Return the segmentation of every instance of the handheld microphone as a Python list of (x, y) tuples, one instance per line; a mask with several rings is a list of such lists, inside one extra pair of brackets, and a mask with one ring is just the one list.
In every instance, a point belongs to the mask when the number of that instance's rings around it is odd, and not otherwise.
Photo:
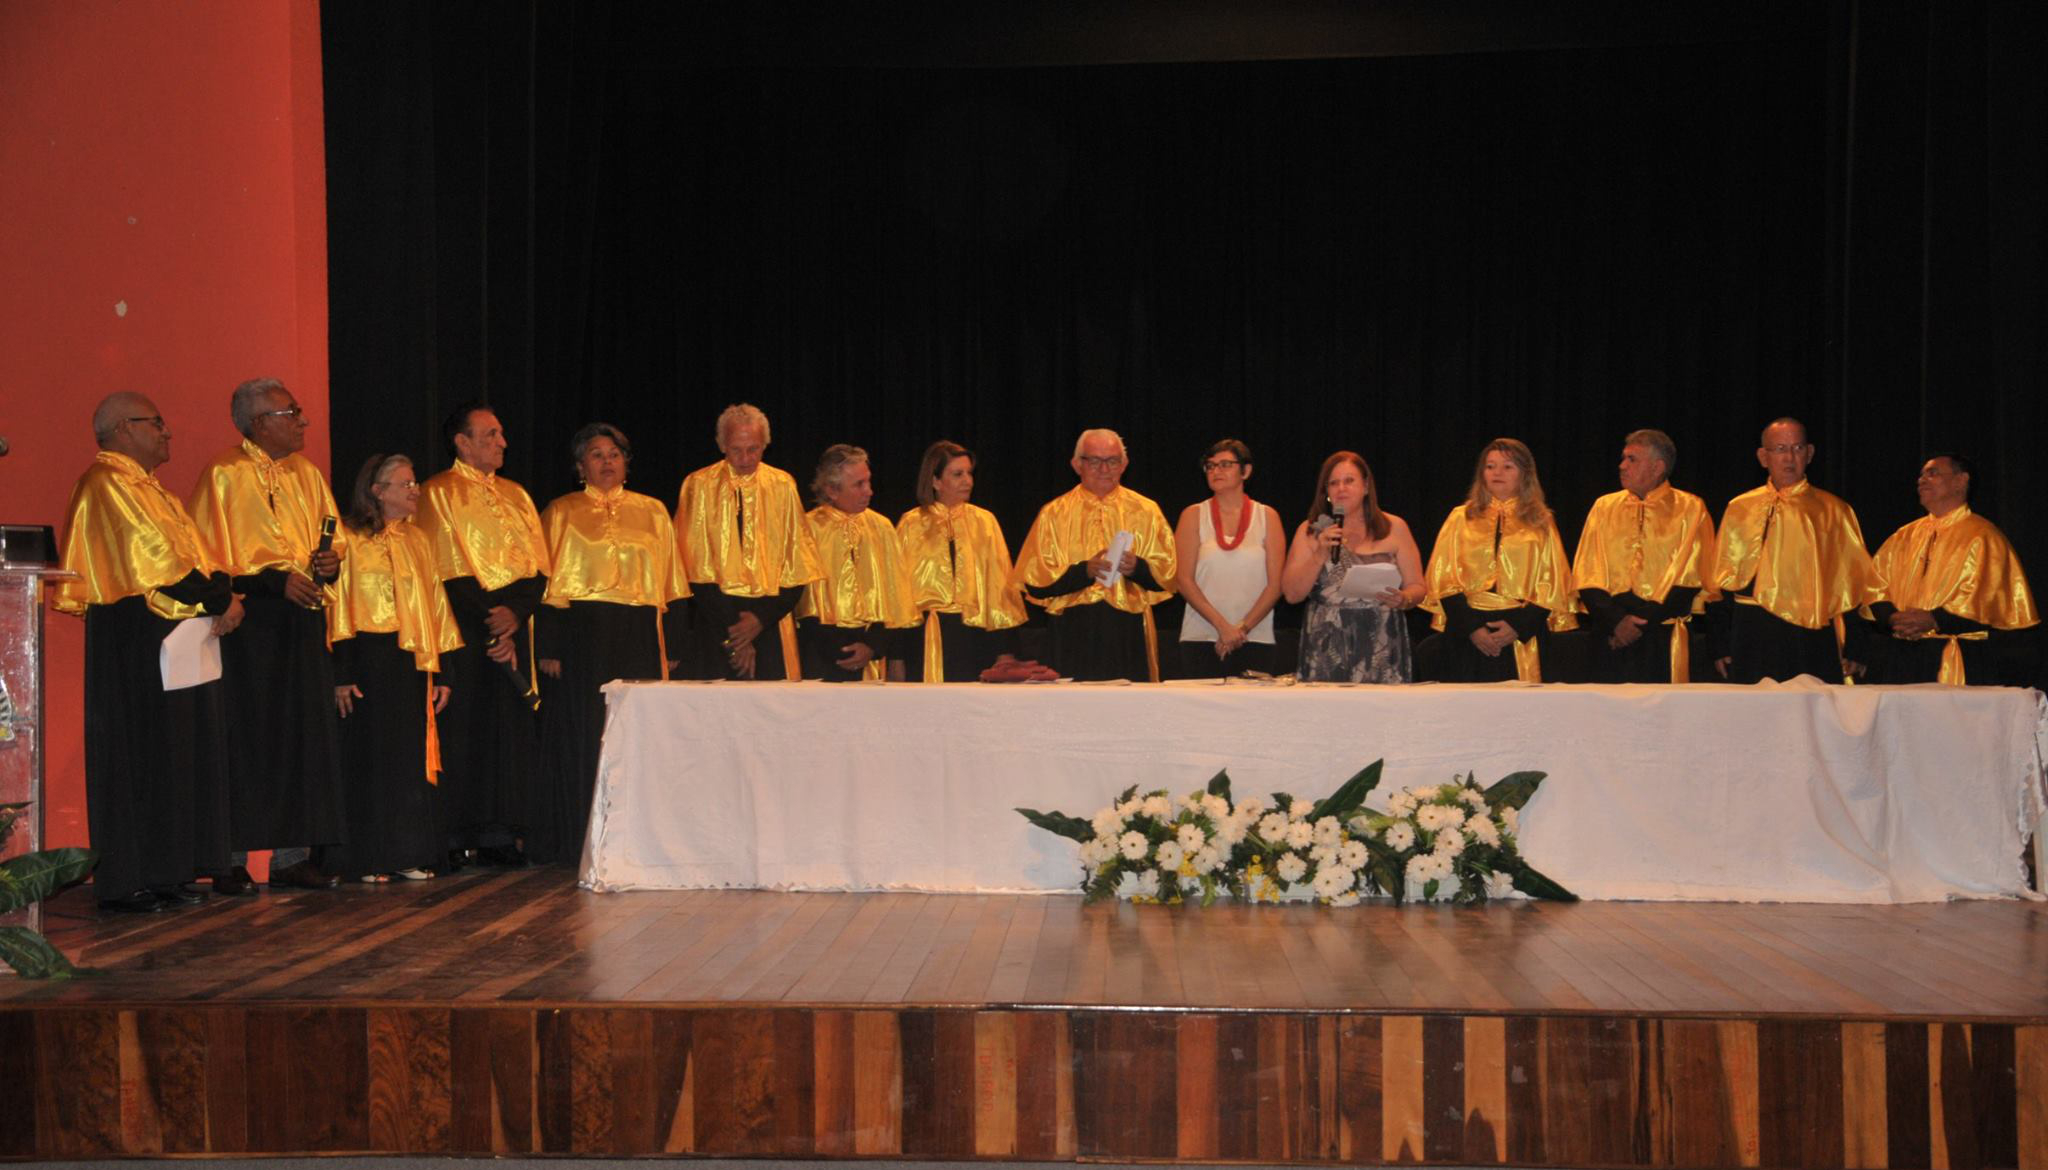
[(1332, 545), (1329, 554), (1329, 563), (1334, 566), (1341, 562), (1343, 548), (1342, 529), (1347, 511), (1343, 504), (1333, 503), (1332, 510), (1333, 523), (1340, 531), (1340, 540)]
[(541, 705), (541, 699), (527, 675), (520, 671), (515, 655), (515, 661), (497, 663), (510, 679), (519, 696), (533, 711), (538, 712)]
[(541, 698), (534, 686), (533, 680), (519, 668), (515, 635), (502, 639), (493, 638), (492, 645), (503, 640), (514, 647), (514, 656), (512, 661), (500, 662), (494, 659), (487, 659), (499, 667), (507, 676), (517, 694), (533, 711), (538, 712), (541, 705)]
[(337, 527), (336, 517), (329, 515), (323, 518), (320, 531), (320, 537), (317, 545), (316, 552), (326, 552), (331, 551)]

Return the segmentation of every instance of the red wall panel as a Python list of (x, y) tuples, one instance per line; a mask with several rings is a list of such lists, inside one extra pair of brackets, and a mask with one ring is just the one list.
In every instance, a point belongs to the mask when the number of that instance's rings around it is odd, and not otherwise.
[[(281, 377), (313, 417), (307, 455), (328, 466), (324, 146), (318, 0), (0, 0), (0, 430), (14, 450), (0, 461), (0, 521), (59, 525), (71, 485), (95, 452), (88, 419), (97, 400), (115, 390), (134, 389), (153, 396), (173, 431), (173, 455), (159, 476), (182, 496), (205, 458), (238, 440), (227, 413), (232, 386), (253, 375)], [(82, 623), (53, 613), (50, 618), (47, 824), (52, 845), (85, 841), (81, 700)]]

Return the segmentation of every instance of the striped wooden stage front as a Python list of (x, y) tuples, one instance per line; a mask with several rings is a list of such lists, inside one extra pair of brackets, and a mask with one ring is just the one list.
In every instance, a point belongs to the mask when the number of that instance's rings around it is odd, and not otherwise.
[(0, 1157), (81, 1158), (123, 1154), (532, 1153), (1491, 1164), (1587, 1166), (2048, 1167), (2048, 906), (2011, 901), (1888, 907), (1691, 904), (1506, 905), (1489, 909), (1082, 906), (1076, 898), (715, 891), (587, 895), (560, 869), (235, 900), (150, 919), (96, 919), (78, 891), (53, 905), (52, 936), (105, 975), (56, 985), (0, 978)]

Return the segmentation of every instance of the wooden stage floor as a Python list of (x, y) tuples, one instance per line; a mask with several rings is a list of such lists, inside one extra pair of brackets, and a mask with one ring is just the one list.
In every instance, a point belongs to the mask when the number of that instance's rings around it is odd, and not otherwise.
[(215, 902), (171, 915), (101, 919), (78, 890), (51, 905), (48, 933), (100, 977), (39, 985), (0, 976), (0, 1157), (79, 1158), (129, 1154), (448, 1153), (1339, 1162), (1592, 1166), (2048, 1166), (2048, 904), (2011, 901), (1889, 906), (1586, 903), (1400, 908), (1082, 906), (1076, 897), (706, 891), (593, 895), (551, 868)]

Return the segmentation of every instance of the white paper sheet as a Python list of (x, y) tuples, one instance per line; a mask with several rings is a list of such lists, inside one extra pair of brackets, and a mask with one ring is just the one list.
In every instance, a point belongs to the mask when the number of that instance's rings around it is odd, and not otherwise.
[(1122, 576), (1119, 566), (1124, 555), (1131, 550), (1134, 542), (1134, 534), (1126, 530), (1116, 533), (1104, 555), (1110, 566), (1105, 575), (1099, 580), (1105, 589), (1113, 589)]
[(164, 640), (160, 650), (160, 667), (164, 691), (192, 688), (219, 679), (222, 673), (219, 638), (212, 633), (213, 617), (195, 617), (180, 622)]
[(1352, 565), (1338, 585), (1338, 597), (1349, 599), (1373, 599), (1387, 589), (1400, 589), (1402, 582), (1399, 567), (1386, 561)]

